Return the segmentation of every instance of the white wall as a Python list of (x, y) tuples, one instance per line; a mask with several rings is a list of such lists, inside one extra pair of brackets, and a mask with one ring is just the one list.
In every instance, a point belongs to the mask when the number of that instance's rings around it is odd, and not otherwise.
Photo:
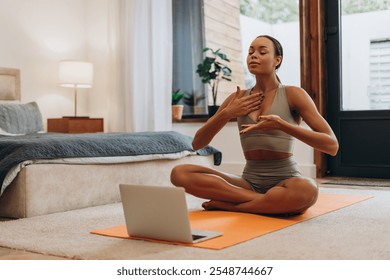
[(106, 97), (109, 93), (106, 83), (107, 74), (105, 70), (108, 56), (107, 47), (106, 16), (104, 15), (109, 0), (0, 0), (0, 67), (17, 68), (21, 70), (21, 96), (22, 102), (37, 101), (40, 107), (44, 119), (74, 114), (74, 99), (73, 90), (69, 88), (63, 88), (58, 85), (58, 63), (63, 59), (92, 61), (95, 65), (94, 85), (92, 89), (80, 89), (78, 109), (79, 115), (106, 117), (105, 102)]

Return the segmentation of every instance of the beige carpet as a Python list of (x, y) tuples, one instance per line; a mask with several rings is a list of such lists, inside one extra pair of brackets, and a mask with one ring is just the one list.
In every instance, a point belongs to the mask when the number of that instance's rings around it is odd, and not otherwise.
[[(390, 234), (390, 220), (387, 215), (390, 211), (390, 189), (382, 188), (341, 188), (321, 187), (321, 192), (329, 193), (365, 195), (372, 195), (374, 198), (352, 205), (308, 221), (291, 226), (286, 228), (222, 250), (212, 250), (154, 243), (143, 241), (114, 238), (96, 235), (88, 233), (93, 229), (113, 226), (124, 223), (121, 204), (114, 204), (12, 221), (0, 222), (0, 246), (21, 249), (51, 255), (62, 256), (75, 259), (281, 259), (382, 259), (386, 260), (390, 259), (390, 244), (387, 239)], [(197, 207), (199, 201), (191, 201), (193, 207)]]

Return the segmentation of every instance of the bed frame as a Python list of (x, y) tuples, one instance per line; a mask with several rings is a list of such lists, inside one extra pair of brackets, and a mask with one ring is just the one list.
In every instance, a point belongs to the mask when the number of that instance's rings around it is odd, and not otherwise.
[(198, 164), (211, 167), (214, 161), (213, 156), (188, 156), (178, 159), (165, 159), (131, 163), (84, 165), (54, 164), (36, 164), (25, 167), (5, 190), (0, 199), (0, 217), (19, 218), (31, 217), (41, 215), (106, 204), (120, 202), (119, 184), (130, 184), (172, 186), (170, 179), (170, 174), (173, 167), (179, 164)]
[(1, 68), (0, 66), (0, 101), (20, 101), (20, 71), (19, 69), (7, 68)]
[[(173, 167), (179, 164), (198, 164), (213, 167), (214, 157), (210, 156), (188, 156), (178, 159), (161, 159), (157, 160), (115, 164), (90, 164), (82, 165), (60, 164), (36, 164), (25, 166), (0, 197), (0, 217), (23, 218), (88, 207), (111, 203), (120, 201), (119, 184), (134, 184), (149, 185), (172, 186), (170, 179), (170, 174)], [(16, 69), (0, 68), (0, 102), (20, 102), (20, 71)]]

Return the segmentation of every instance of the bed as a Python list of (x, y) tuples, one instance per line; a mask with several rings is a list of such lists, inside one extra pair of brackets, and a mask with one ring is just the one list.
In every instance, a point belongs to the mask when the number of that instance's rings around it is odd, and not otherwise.
[(37, 103), (33, 102), (26, 103), (14, 102), (20, 100), (20, 70), (0, 68), (0, 138), (0, 217), (20, 218), (29, 217), (111, 203), (120, 201), (119, 184), (124, 183), (133, 184), (170, 186), (170, 172), (175, 165), (187, 163), (211, 166), (220, 164), (222, 155), (218, 150), (209, 146), (197, 151), (193, 150), (191, 145), (192, 137), (172, 131), (125, 133), (97, 133), (75, 134), (49, 133), (44, 132), (42, 118)]

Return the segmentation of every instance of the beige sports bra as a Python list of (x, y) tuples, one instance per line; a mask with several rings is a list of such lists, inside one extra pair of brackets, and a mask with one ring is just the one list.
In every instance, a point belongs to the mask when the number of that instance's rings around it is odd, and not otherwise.
[[(282, 131), (278, 130), (263, 131), (259, 130), (254, 130), (240, 135), (241, 144), (244, 152), (254, 150), (264, 150), (280, 152), (291, 153), (293, 152), (294, 139), (291, 135), (287, 134)], [(284, 120), (291, 124), (298, 125), (291, 113), (287, 99), (285, 86), (280, 85), (278, 89), (272, 104), (267, 114), (270, 115), (278, 115)], [(255, 124), (256, 122), (251, 119), (248, 115), (237, 118), (239, 131), (243, 124)], [(244, 96), (250, 95), (250, 90), (247, 90)]]

